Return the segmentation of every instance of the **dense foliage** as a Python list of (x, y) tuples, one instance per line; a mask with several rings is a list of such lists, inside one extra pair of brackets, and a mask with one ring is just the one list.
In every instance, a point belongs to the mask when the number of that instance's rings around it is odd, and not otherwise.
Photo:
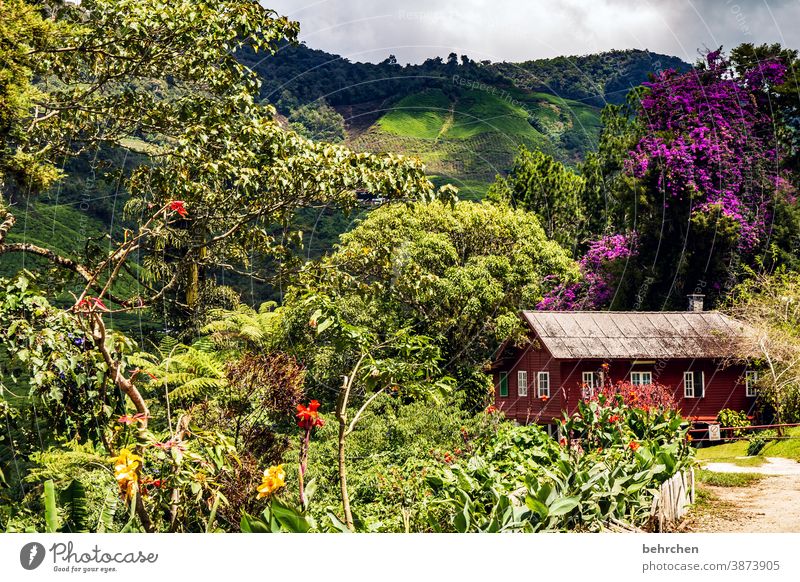
[[(554, 439), (539, 428), (515, 426), (494, 409), (486, 367), (499, 343), (524, 337), (519, 308), (599, 308), (629, 304), (629, 286), (658, 264), (658, 293), (668, 275), (688, 281), (705, 248), (697, 243), (684, 266), (672, 244), (662, 265), (656, 239), (699, 228), (720, 263), (736, 252), (751, 267), (767, 254), (790, 265), (792, 157), (780, 150), (796, 140), (791, 126), (772, 143), (764, 132), (770, 123), (795, 119), (785, 88), (793, 55), (775, 47), (742, 49), (728, 62), (717, 53), (688, 73), (663, 72), (625, 107), (609, 108), (600, 150), (576, 173), (538, 151), (523, 151), (510, 177), (498, 179), (486, 203), (459, 201), (453, 185), (434, 186), (417, 158), (359, 153), (340, 144), (344, 119), (326, 103), (397, 96), (405, 82), (430, 90), (425, 96), (466, 101), (479, 110), (486, 102), (475, 89), (456, 89), (452, 77), (506, 83), (501, 67), (451, 55), (416, 66), (329, 64), (273, 99), (279, 77), (321, 56), (295, 45), (298, 25), (251, 1), (85, 0), (81, 3), (0, 1), (0, 258), (19, 257), (0, 286), (0, 526), (5, 531), (191, 532), (380, 531), (593, 531), (649, 527), (659, 485), (692, 462), (685, 426), (671, 399), (672, 387), (607, 384), (563, 418)], [(766, 374), (761, 398), (782, 419), (796, 413), (796, 272), (739, 286), (732, 309), (770, 339), (761, 342)], [(72, 194), (96, 192), (99, 166), (109, 169), (102, 187), (127, 201), (124, 222), (96, 223), (84, 247), (61, 252), (54, 235), (19, 239), (18, 211), (37, 207), (42, 191), (54, 183)], [(332, 251), (303, 255), (301, 225), (320, 207), (345, 217), (365, 194), (376, 207), (361, 214)], [(254, 287), (280, 286), (279, 300), (254, 308), (243, 301), (242, 280)], [(492, 104), (511, 112), (502, 127), (532, 127), (520, 107), (496, 98)], [(609, 61), (640, 55), (624, 52), (606, 61), (587, 60), (609, 92)], [(249, 65), (261, 69), (261, 55), (274, 66), (264, 86)], [(353, 83), (395, 71), (393, 84)], [(139, 325), (135, 336), (119, 327), (121, 316)], [(286, 107), (290, 128), (264, 97)], [(770, 216), (783, 229), (768, 243)], [(782, 109), (772, 117), (766, 107), (773, 96)], [(578, 95), (589, 91), (581, 82), (566, 80)], [(470, 128), (452, 122), (448, 129), (465, 136)], [(466, 110), (453, 107), (450, 121), (462, 119)], [(136, 149), (136, 167), (127, 166), (129, 150)], [(759, 50), (772, 58), (752, 63)]]

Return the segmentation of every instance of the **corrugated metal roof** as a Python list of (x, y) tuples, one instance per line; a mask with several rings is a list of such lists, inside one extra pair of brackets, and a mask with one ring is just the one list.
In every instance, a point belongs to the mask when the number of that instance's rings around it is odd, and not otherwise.
[(597, 359), (700, 358), (743, 357), (753, 353), (749, 331), (746, 325), (718, 312), (595, 312), (523, 311), (524, 316), (553, 357), (560, 359), (592, 358)]

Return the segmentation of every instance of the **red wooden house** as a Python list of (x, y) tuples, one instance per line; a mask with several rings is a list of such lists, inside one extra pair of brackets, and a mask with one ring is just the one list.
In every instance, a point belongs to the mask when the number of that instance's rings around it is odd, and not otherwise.
[(719, 411), (726, 408), (753, 413), (757, 372), (748, 368), (743, 358), (752, 353), (744, 324), (717, 312), (705, 312), (700, 309), (686, 312), (584, 312), (523, 311), (522, 316), (529, 328), (528, 342), (523, 347), (505, 343), (499, 350), (492, 367), (495, 389), (495, 406), (509, 417), (523, 423), (551, 424), (565, 413), (573, 413), (580, 399), (588, 397), (603, 381), (603, 363), (607, 364), (611, 381), (626, 380), (634, 384), (659, 383), (674, 390), (675, 397), (685, 417), (699, 424), (715, 420)]

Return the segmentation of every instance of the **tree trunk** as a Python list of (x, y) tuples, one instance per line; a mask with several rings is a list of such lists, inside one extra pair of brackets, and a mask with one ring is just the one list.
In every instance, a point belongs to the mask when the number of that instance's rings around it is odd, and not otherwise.
[(338, 451), (338, 469), (339, 473), (340, 487), (345, 523), (350, 531), (354, 531), (354, 525), (347, 486), (346, 465), (346, 440), (348, 428), (346, 412), (351, 384), (351, 380), (345, 376), (341, 392), (337, 401), (337, 417), (339, 422)]
[(345, 451), (346, 436), (345, 433), (346, 428), (345, 424), (340, 422), (339, 433), (339, 441), (338, 448), (339, 456), (338, 460), (339, 466), (339, 470), (340, 484), (345, 522), (349, 530), (354, 531), (354, 521), (352, 515), (347, 484), (346, 470)]

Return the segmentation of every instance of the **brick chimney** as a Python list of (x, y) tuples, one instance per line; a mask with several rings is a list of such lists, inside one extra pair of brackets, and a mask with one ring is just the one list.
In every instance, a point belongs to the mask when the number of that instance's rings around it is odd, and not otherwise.
[(704, 295), (700, 294), (691, 294), (687, 296), (689, 300), (688, 311), (695, 312), (702, 312), (704, 309)]

